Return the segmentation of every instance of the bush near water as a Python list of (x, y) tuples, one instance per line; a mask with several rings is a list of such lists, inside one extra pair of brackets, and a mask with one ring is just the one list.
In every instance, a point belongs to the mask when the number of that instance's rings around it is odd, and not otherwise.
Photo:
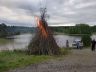
[(84, 45), (84, 47), (87, 47), (91, 45), (91, 39), (89, 34), (87, 35), (82, 35), (81, 38), (82, 36), (82, 41)]

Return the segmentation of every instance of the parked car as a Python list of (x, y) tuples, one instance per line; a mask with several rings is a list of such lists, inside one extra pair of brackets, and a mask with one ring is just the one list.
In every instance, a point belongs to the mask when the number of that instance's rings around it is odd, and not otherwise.
[(73, 41), (72, 46), (72, 47), (77, 48), (77, 44), (79, 41), (80, 48), (83, 48), (83, 42), (81, 40), (77, 39)]

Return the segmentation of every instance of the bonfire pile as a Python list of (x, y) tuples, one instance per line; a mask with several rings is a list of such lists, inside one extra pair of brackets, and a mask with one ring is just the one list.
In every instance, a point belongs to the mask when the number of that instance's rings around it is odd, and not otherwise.
[(47, 21), (45, 19), (45, 11), (43, 11), (40, 18), (38, 17), (36, 17), (37, 25), (38, 23), (37, 31), (34, 37), (30, 43), (28, 47), (28, 52), (29, 54), (40, 55), (58, 55), (59, 53), (59, 48), (55, 41), (54, 37), (53, 36), (52, 32), (48, 26)]

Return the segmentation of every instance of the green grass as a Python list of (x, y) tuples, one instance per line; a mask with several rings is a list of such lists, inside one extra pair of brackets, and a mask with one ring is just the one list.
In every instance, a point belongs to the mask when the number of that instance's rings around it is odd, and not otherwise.
[(7, 52), (0, 52), (0, 72), (2, 72), (6, 71), (10, 69), (18, 68), (19, 67), (23, 67), (28, 65), (42, 62), (52, 58), (51, 56), (47, 56), (43, 55), (39, 56), (32, 55), (28, 55), (24, 53), (16, 52), (11, 52), (5, 51)]
[(61, 55), (67, 55), (72, 52), (70, 50), (73, 48), (62, 48), (60, 49)]
[(0, 38), (0, 44), (5, 44), (9, 42), (10, 40), (2, 38)]
[(20, 67), (24, 67), (29, 65), (38, 63), (50, 60), (51, 59), (55, 59), (53, 60), (59, 59), (63, 58), (61, 57), (69, 53), (69, 49), (65, 48), (61, 48), (61, 55), (59, 56), (55, 56), (41, 55), (27, 55), (26, 52), (16, 50), (12, 52), (10, 51), (6, 51), (0, 52), (0, 72), (4, 72), (9, 70), (12, 69), (19, 68)]

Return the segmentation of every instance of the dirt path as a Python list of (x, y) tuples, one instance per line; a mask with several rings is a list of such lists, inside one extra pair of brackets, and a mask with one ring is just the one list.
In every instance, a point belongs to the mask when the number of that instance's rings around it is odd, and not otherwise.
[(39, 64), (31, 65), (27, 67), (13, 70), (9, 72), (96, 72), (96, 52), (89, 51), (91, 50), (89, 49), (84, 49), (82, 50), (72, 50), (72, 53), (61, 59), (57, 60), (51, 60), (51, 61)]

